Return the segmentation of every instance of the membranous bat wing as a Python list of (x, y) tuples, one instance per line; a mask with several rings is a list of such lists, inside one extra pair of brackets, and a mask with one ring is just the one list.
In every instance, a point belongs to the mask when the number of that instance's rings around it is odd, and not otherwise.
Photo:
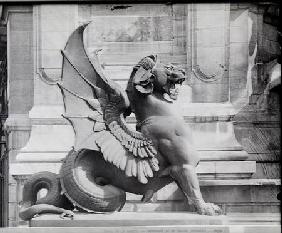
[(101, 151), (105, 160), (112, 163), (125, 172), (127, 176), (136, 176), (141, 183), (147, 183), (147, 177), (153, 177), (153, 172), (159, 169), (157, 160), (155, 156), (157, 152), (154, 148), (151, 141), (143, 136), (142, 133), (130, 129), (127, 125), (124, 118), (124, 114), (130, 107), (129, 101), (126, 92), (116, 83), (105, 76), (99, 63), (97, 53), (90, 56), (86, 52), (83, 41), (83, 33), (87, 24), (79, 27), (72, 33), (62, 53), (63, 57), (62, 80), (58, 85), (60, 88), (63, 96), (65, 111), (64, 117), (70, 122), (74, 129), (75, 133), (75, 141), (74, 150), (84, 149), (83, 148)]
[(95, 94), (93, 89), (90, 84), (102, 86), (104, 84), (97, 78), (97, 74), (90, 63), (85, 51), (83, 44), (83, 32), (86, 25), (83, 25), (74, 31), (69, 38), (67, 44), (62, 52), (63, 58), (61, 81), (58, 85), (62, 92), (65, 111), (64, 116), (72, 125), (75, 133), (75, 141), (74, 148), (77, 150), (84, 148), (97, 150), (98, 148), (95, 142), (93, 129), (96, 123), (95, 121), (89, 120), (89, 115), (99, 114), (99, 118), (102, 118), (101, 108), (96, 100), (97, 106), (96, 110), (91, 108), (87, 100), (95, 100)]

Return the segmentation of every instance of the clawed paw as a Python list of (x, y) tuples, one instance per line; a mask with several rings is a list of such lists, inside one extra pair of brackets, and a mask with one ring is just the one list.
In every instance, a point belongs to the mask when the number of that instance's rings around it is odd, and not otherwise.
[(143, 202), (150, 202), (154, 194), (154, 191), (152, 190), (148, 190), (143, 196), (141, 200)]
[(73, 219), (74, 217), (74, 213), (72, 211), (68, 210), (64, 210), (64, 212), (60, 215), (61, 216), (59, 217), (63, 219), (67, 217)]
[(197, 209), (197, 212), (202, 215), (210, 215), (212, 216), (217, 215), (221, 215), (222, 213), (222, 211), (220, 207), (212, 203), (206, 203), (204, 202), (200, 204)]

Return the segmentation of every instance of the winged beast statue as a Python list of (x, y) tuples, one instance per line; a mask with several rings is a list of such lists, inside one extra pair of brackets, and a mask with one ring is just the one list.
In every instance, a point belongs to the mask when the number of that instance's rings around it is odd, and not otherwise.
[[(144, 58), (134, 67), (129, 79), (126, 90), (122, 89), (118, 84), (106, 77), (99, 63), (97, 53), (92, 56), (88, 56), (83, 43), (83, 33), (87, 25), (82, 25), (72, 33), (62, 53), (63, 57), (62, 78), (57, 84), (61, 90), (64, 102), (65, 112), (64, 116), (73, 127), (75, 134), (75, 145), (63, 161), (59, 175), (47, 172), (36, 173), (24, 184), (22, 207), (20, 213), (20, 218), (27, 220), (40, 213), (60, 213), (66, 216), (73, 216), (72, 209), (75, 207), (80, 210), (97, 213), (112, 212), (121, 210), (125, 203), (126, 197), (125, 192), (143, 195), (142, 201), (149, 201), (154, 193), (171, 182), (175, 181), (184, 194), (188, 202), (199, 214), (212, 215), (220, 214), (220, 208), (212, 203), (206, 203), (202, 197), (195, 169), (199, 161), (199, 157), (192, 143), (191, 133), (184, 122), (183, 117), (177, 115), (177, 110), (174, 109), (173, 101), (177, 99), (178, 89), (185, 79), (185, 72), (181, 69), (170, 64), (158, 63), (156, 55), (151, 55)], [(135, 131), (126, 123), (125, 119), (132, 111), (136, 115), (137, 124)], [(36, 194), (40, 188), (47, 188), (48, 192), (46, 197), (36, 200)], [(43, 71), (42, 76), (48, 78)]]

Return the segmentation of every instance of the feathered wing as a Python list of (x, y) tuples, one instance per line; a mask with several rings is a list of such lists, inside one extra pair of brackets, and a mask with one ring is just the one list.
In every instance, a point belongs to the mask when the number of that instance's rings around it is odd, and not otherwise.
[(143, 136), (142, 133), (133, 130), (128, 127), (124, 119), (124, 112), (128, 110), (130, 104), (126, 93), (118, 84), (111, 80), (106, 78), (99, 63), (96, 52), (90, 59), (85, 51), (83, 40), (83, 33), (87, 24), (81, 26), (74, 31), (70, 37), (62, 53), (63, 57), (62, 82), (58, 83), (63, 96), (65, 111), (64, 117), (69, 120), (73, 127), (75, 132), (75, 143), (74, 148), (77, 150), (84, 148), (101, 151), (105, 160), (112, 163), (125, 172), (127, 176), (136, 176), (141, 183), (147, 183), (147, 177), (153, 177), (154, 172), (159, 169), (157, 160), (155, 156), (157, 153), (151, 141)]

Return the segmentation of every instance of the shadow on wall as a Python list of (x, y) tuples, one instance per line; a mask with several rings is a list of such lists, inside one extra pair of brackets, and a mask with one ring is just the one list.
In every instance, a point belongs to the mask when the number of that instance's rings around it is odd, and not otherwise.
[(239, 109), (234, 118), (235, 123), (234, 127), (236, 138), (243, 147), (249, 154), (249, 160), (256, 160), (257, 171), (252, 178), (269, 179), (280, 179), (280, 161), (281, 141), (280, 114), (281, 82), (281, 33), (276, 26), (265, 22), (263, 17), (261, 20), (255, 13), (250, 13), (249, 18), (252, 22), (252, 32), (249, 41), (249, 58), (253, 57), (252, 61), (249, 60), (249, 68), (247, 88), (249, 99), (246, 105)]

